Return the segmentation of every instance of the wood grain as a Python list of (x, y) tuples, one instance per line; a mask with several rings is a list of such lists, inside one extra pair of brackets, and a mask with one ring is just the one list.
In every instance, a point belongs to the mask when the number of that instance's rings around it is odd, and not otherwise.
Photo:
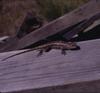
[[(41, 56), (40, 57), (36, 57), (38, 51), (33, 51), (20, 55), (16, 56), (5, 61), (0, 61), (0, 91), (3, 92), (19, 91), (24, 90), (37, 89), (45, 87), (54, 86), (66, 85), (68, 84), (87, 81), (99, 80), (100, 78), (100, 39), (96, 40), (86, 41), (78, 43), (79, 46), (80, 44), (81, 50), (75, 51), (67, 51), (67, 55), (61, 55), (61, 51), (59, 50), (53, 50), (47, 53), (45, 53)], [(12, 51), (14, 52), (0, 53), (0, 60), (10, 55), (20, 52), (21, 51)], [(25, 50), (20, 50), (23, 51)]]

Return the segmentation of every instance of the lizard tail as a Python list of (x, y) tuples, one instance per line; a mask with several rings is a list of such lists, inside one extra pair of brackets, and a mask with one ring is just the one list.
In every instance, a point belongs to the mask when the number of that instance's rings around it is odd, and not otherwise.
[(33, 50), (31, 49), (25, 51), (15, 54), (14, 54), (3, 59), (0, 61), (4, 61), (8, 59), (17, 55), (18, 55), (28, 52)]

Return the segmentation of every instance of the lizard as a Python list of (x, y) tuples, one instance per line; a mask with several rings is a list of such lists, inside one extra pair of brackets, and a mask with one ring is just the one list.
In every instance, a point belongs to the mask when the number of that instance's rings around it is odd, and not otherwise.
[(39, 50), (39, 52), (37, 56), (43, 55), (41, 54), (44, 52), (48, 52), (52, 49), (60, 49), (63, 51), (61, 53), (64, 55), (66, 55), (66, 50), (79, 50), (80, 48), (75, 42), (71, 42), (61, 41), (53, 41), (48, 43), (32, 48), (27, 50), (13, 55), (7, 57), (1, 60), (4, 61), (5, 61), (5, 60), (18, 55), (28, 52), (35, 50)]

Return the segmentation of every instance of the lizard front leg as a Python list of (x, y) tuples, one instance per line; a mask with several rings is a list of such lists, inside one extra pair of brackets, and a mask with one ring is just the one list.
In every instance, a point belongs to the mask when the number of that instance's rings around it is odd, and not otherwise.
[(61, 54), (66, 55), (66, 51), (67, 50), (63, 49), (61, 50)]

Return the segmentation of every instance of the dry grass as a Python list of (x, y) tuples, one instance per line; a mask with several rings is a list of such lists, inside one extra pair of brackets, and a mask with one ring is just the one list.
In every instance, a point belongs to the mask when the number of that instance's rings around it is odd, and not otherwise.
[(0, 12), (0, 36), (5, 35), (13, 35), (11, 36), (15, 35), (16, 32), (20, 25), (23, 20), (24, 17), (28, 11), (34, 10), (38, 11), (38, 6), (37, 8), (36, 4), (34, 0), (2, 0), (2, 5), (3, 9), (2, 7), (2, 12)]
[(40, 9), (40, 13), (44, 15), (48, 20), (53, 20), (60, 16), (61, 16), (70, 11), (80, 6), (88, 1), (89, 0), (43, 0), (45, 1), (41, 0), (37, 0), (37, 2), (41, 8)]
[(36, 10), (36, 13), (38, 13), (48, 20), (49, 21), (53, 20), (60, 16), (61, 16), (70, 11), (76, 8), (84, 3), (88, 1), (89, 0), (0, 0), (0, 10), (1, 8), (0, 15), (0, 36), (5, 35), (15, 35), (15, 34), (21, 23), (22, 22), (25, 15), (29, 10)]

